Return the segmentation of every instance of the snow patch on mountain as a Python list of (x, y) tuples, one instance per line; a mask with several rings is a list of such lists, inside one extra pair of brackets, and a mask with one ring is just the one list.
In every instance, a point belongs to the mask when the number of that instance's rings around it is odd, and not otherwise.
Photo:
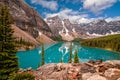
[(64, 21), (62, 21), (62, 25), (63, 29), (60, 31), (59, 32), (59, 33), (62, 37), (63, 41), (64, 40), (70, 41), (74, 39), (69, 33), (69, 31), (65, 25)]
[(94, 33), (90, 34), (89, 32), (85, 33), (90, 36), (98, 36), (99, 37), (104, 35)]
[(69, 30), (65, 27), (64, 21), (62, 21), (63, 28), (65, 31), (65, 36), (70, 35), (68, 34)]
[(92, 36), (99, 37), (111, 35), (120, 34), (120, 31), (112, 32), (114, 31), (110, 30), (110, 33), (106, 33), (105, 35), (93, 33), (91, 35), (88, 31), (87, 34), (87, 35)]
[(74, 27), (72, 30), (74, 32), (76, 32)]
[(120, 34), (120, 31), (112, 32), (114, 31), (110, 30), (110, 34), (113, 34), (111, 35), (116, 34)]
[(120, 21), (120, 16), (117, 17), (109, 18), (104, 19), (108, 22), (115, 21)]

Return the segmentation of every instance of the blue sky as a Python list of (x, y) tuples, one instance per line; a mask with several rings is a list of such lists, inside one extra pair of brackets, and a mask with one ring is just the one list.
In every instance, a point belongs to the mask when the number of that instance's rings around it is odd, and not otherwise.
[(81, 22), (85, 22), (96, 19), (103, 18), (107, 20), (108, 21), (114, 20), (118, 20), (119, 19), (120, 21), (120, 0), (25, 0), (28, 4), (38, 11), (38, 12), (44, 19), (48, 17), (53, 17), (51, 16), (59, 15), (61, 19), (67, 18), (71, 20), (72, 21), (79, 20)]

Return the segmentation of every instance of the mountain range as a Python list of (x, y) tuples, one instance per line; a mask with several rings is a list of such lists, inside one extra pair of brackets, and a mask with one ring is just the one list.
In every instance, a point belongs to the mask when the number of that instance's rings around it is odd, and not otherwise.
[(48, 24), (52, 32), (56, 34), (57, 37), (58, 35), (62, 36), (63, 39), (68, 39), (68, 36), (70, 40), (74, 39), (75, 38), (92, 38), (102, 36), (114, 34), (119, 34), (120, 32), (120, 20), (116, 21), (112, 21), (108, 22), (104, 19), (97, 19), (88, 23), (76, 23), (77, 21), (74, 23), (69, 21), (71, 20), (67, 19), (62, 19), (57, 15), (55, 16), (46, 18), (45, 20)]

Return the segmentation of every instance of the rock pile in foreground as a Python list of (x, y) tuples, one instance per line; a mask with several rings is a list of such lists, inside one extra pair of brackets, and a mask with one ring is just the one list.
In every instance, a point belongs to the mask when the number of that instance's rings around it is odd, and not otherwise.
[(56, 64), (53, 63), (44, 65), (43, 66), (38, 68), (37, 70), (33, 70), (32, 68), (28, 68), (27, 70), (20, 70), (20, 72), (27, 71), (27, 72), (31, 72), (35, 75), (36, 79), (34, 80), (120, 80), (120, 61), (116, 60), (110, 61), (102, 62), (102, 60), (98, 60), (96, 61), (90, 60), (90, 61), (86, 63), (76, 64), (73, 63), (71, 64), (60, 63)]

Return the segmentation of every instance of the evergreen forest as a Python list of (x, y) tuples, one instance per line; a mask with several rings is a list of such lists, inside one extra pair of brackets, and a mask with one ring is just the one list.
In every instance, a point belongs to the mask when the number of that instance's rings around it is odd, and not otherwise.
[(90, 39), (84, 40), (81, 44), (82, 46), (95, 47), (99, 48), (103, 48), (107, 50), (115, 51), (116, 52), (120, 52), (120, 34), (115, 34), (117, 35), (111, 35), (98, 38)]

